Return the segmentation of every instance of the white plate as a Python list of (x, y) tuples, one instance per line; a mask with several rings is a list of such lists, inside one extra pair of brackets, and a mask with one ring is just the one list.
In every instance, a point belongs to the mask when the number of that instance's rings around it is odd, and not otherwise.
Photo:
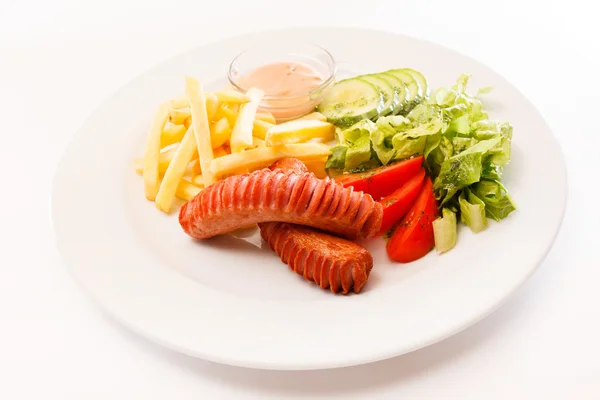
[[(77, 134), (59, 165), (54, 185), (52, 205), (57, 246), (76, 278), (104, 309), (135, 332), (172, 349), (216, 362), (267, 369), (314, 369), (354, 365), (388, 358), (426, 346), (460, 331), (494, 310), (529, 277), (546, 255), (560, 227), (566, 203), (566, 177), (563, 156), (550, 130), (534, 106), (514, 87), (490, 69), (469, 58), (433, 44), (384, 32), (344, 28), (312, 28), (264, 32), (233, 38), (199, 48), (158, 65), (123, 87), (93, 114)], [(131, 159), (142, 152), (146, 131), (158, 103), (183, 92), (183, 76), (189, 73), (212, 85), (223, 85), (229, 61), (246, 46), (267, 38), (282, 42), (297, 39), (319, 43), (330, 50), (345, 72), (373, 72), (396, 67), (411, 67), (423, 72), (433, 87), (452, 84), (462, 71), (474, 74), (469, 87), (493, 86), (495, 90), (487, 96), (492, 118), (509, 120), (514, 126), (513, 159), (505, 174), (505, 183), (520, 208), (502, 223), (491, 223), (487, 230), (475, 236), (467, 229), (460, 229), (458, 247), (441, 257), (433, 252), (420, 261), (405, 265), (388, 262), (381, 239), (369, 242), (376, 264), (365, 291), (359, 295), (336, 296), (301, 279), (260, 243), (227, 237), (199, 243), (183, 234), (175, 215), (165, 216), (144, 198), (141, 178), (134, 173)]]

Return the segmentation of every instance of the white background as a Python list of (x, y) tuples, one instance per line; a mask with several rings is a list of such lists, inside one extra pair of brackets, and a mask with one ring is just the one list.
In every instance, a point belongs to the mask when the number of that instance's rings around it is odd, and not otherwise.
[[(472, 399), (600, 399), (600, 258), (597, 252), (600, 222), (597, 209), (600, 138), (600, 31), (596, 12), (583, 4), (590, 1), (423, 1), (338, 1), (314, 0), (292, 1), (153, 1), (116, 0), (90, 1), (0, 1), (0, 242), (0, 399), (205, 399), (334, 398), (412, 399), (429, 398)], [(301, 372), (266, 372), (217, 365), (173, 353), (137, 337), (105, 317), (72, 280), (54, 247), (49, 211), (51, 181), (57, 162), (70, 139), (92, 110), (128, 80), (166, 58), (205, 43), (252, 30), (301, 25), (347, 25), (379, 28), (434, 41), (476, 58), (505, 76), (538, 106), (563, 147), (569, 171), (569, 206), (562, 230), (552, 251), (535, 275), (499, 311), (467, 330), (436, 345), (392, 360), (340, 370)]]

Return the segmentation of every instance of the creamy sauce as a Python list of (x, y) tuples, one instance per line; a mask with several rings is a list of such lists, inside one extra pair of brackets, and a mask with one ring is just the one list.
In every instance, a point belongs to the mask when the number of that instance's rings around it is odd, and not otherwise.
[(292, 96), (305, 94), (323, 83), (323, 78), (313, 69), (309, 66), (301, 63), (282, 62), (264, 65), (258, 68), (246, 75), (241, 77), (239, 82), (240, 86), (247, 88), (256, 87), (264, 91), (265, 95), (270, 96)]

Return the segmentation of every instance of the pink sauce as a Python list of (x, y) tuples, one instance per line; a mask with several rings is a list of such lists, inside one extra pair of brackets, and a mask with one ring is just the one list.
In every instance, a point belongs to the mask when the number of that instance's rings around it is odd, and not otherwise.
[(238, 85), (245, 88), (255, 87), (263, 90), (266, 97), (293, 97), (286, 99), (269, 99), (262, 102), (261, 109), (273, 113), (277, 119), (286, 119), (296, 117), (311, 111), (317, 104), (308, 97), (308, 92), (320, 86), (325, 80), (311, 67), (302, 63), (286, 62), (279, 62), (262, 66), (239, 78)]

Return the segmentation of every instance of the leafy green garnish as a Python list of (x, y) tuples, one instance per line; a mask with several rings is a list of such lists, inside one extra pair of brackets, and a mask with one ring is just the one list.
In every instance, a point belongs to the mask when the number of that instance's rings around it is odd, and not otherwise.
[(442, 211), (442, 217), (433, 221), (433, 226), (435, 243), (435, 247), (438, 252), (441, 253), (451, 250), (456, 245), (457, 239), (457, 220), (455, 212), (445, 207)]
[(458, 198), (461, 215), (461, 222), (465, 223), (475, 234), (482, 231), (488, 226), (485, 209), (485, 203), (471, 192), (469, 189), (465, 189)]
[(339, 145), (333, 148), (326, 167), (347, 172), (368, 171), (373, 168), (422, 154), (427, 172), (434, 182), (434, 193), (444, 217), (435, 221), (436, 248), (442, 249), (451, 248), (456, 238), (456, 221), (458, 217), (476, 233), (485, 229), (488, 223), (487, 217), (498, 221), (505, 218), (517, 208), (501, 182), (503, 169), (510, 161), (513, 129), (509, 122), (490, 120), (479, 97), (492, 88), (481, 88), (474, 97), (466, 91), (470, 75), (462, 74), (451, 87), (442, 87), (434, 91), (430, 97), (416, 106), (405, 116), (390, 116), (380, 117), (375, 121), (363, 120), (346, 129), (337, 129)]
[(502, 184), (498, 181), (487, 180), (483, 180), (472, 186), (472, 192), (485, 203), (486, 217), (499, 221), (507, 217), (512, 211), (516, 210), (516, 207), (510, 196)]

